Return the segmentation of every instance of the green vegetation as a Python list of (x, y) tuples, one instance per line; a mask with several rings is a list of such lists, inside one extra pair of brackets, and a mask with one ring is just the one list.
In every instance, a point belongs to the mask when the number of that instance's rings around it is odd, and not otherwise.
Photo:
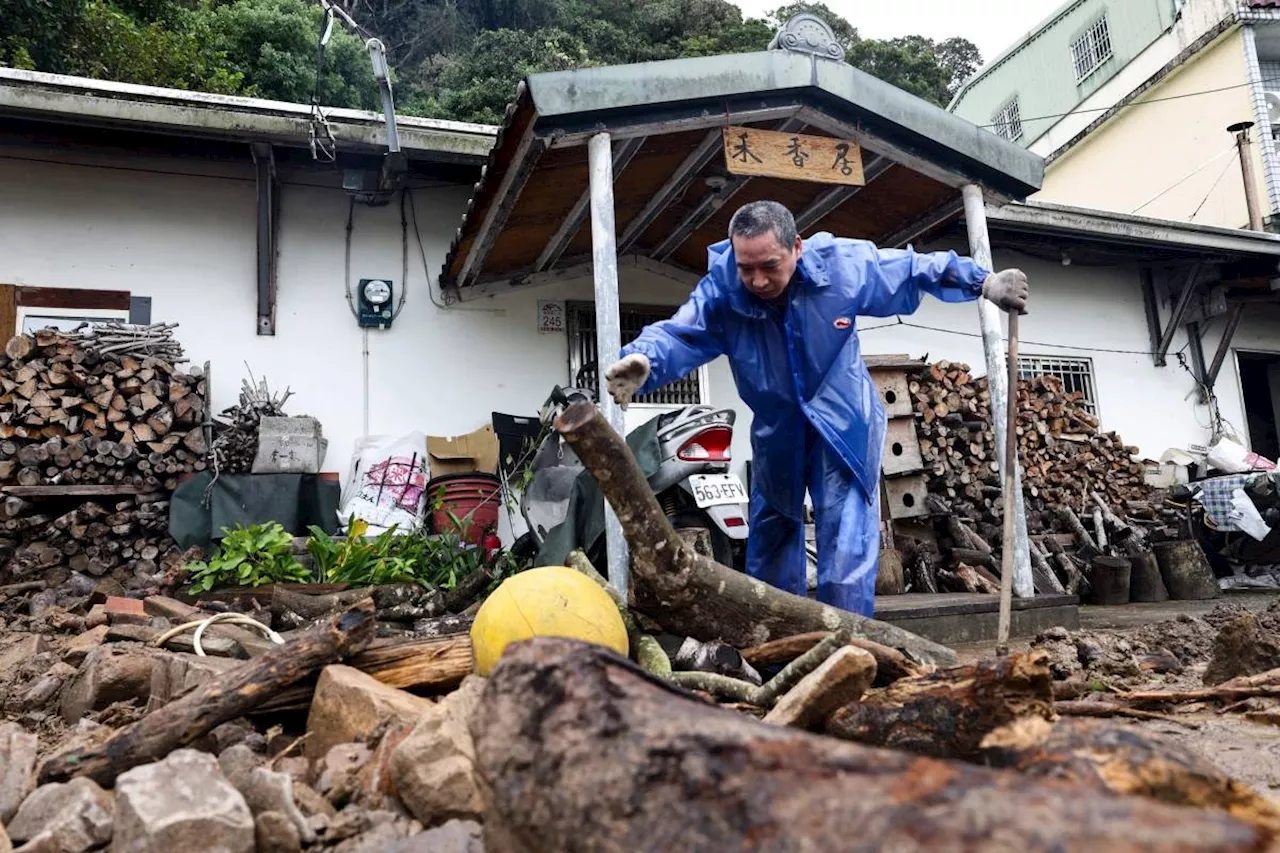
[[(396, 73), (397, 105), (403, 113), (490, 123), (499, 122), (520, 78), (533, 72), (765, 49), (778, 27), (797, 12), (814, 11), (832, 24), (853, 65), (942, 106), (979, 64), (977, 47), (958, 37), (938, 43), (921, 37), (881, 40), (861, 38), (854, 27), (821, 3), (789, 3), (762, 20), (746, 19), (729, 0), (368, 0), (348, 6), (362, 26), (383, 40)], [(6, 0), (0, 19), (0, 65), (145, 84), (309, 103), (314, 94), (322, 105), (376, 109), (379, 99), (362, 39), (336, 25), (319, 64), (317, 46), (325, 15), (314, 0)]]

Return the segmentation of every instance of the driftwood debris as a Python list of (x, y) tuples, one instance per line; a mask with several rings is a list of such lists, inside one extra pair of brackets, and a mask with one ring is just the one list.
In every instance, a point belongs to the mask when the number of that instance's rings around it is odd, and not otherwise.
[(40, 770), (39, 783), (60, 782), (83, 775), (105, 786), (111, 786), (117, 776), (133, 767), (158, 760), (213, 730), (216, 726), (245, 714), (274, 694), (325, 666), (359, 651), (374, 637), (374, 611), (371, 602), (362, 602), (271, 651), (216, 676), (194, 690), (116, 733), (99, 748), (63, 754), (49, 760)]
[(544, 638), (513, 645), (487, 681), (480, 712), (471, 719), (477, 767), (486, 788), (486, 842), (489, 849), (552, 850), (562, 853), (615, 850), (704, 852), (732, 850), (809, 851), (813, 850), (984, 851), (998, 848), (1026, 853), (1261, 851), (1268, 839), (1261, 829), (1224, 814), (1189, 809), (980, 767), (872, 748), (770, 725), (702, 703), (609, 651), (572, 641)]
[(1027, 718), (991, 734), (984, 746), (983, 757), (990, 766), (1011, 769), (1035, 777), (1068, 781), (1078, 786), (1155, 799), (1173, 805), (1220, 810), (1259, 828), (1274, 840), (1280, 833), (1280, 808), (1246, 784), (1228, 777), (1197, 753), (1173, 741), (1133, 729), (1096, 720), (1064, 719), (1052, 723), (1040, 718)]
[(1027, 716), (1052, 717), (1052, 680), (1047, 652), (1037, 651), (981, 661), (895, 682), (887, 687), (870, 691), (859, 700), (837, 711), (827, 720), (827, 733), (844, 739), (941, 758), (973, 759), (979, 752), (981, 741), (992, 731)]
[(720, 639), (738, 648), (753, 647), (779, 638), (821, 630), (830, 631), (846, 628), (853, 634), (904, 652), (918, 660), (947, 666), (956, 660), (952, 650), (891, 625), (824, 605), (776, 589), (697, 554), (682, 541), (667, 520), (625, 441), (612, 429), (592, 404), (576, 403), (557, 418), (556, 427), (594, 477), (620, 519), (631, 549), (631, 605), (671, 633), (705, 640)]

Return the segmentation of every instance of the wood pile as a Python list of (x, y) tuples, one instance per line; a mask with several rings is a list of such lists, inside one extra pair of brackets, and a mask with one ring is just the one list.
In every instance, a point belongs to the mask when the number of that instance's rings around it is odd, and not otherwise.
[(265, 378), (251, 381), (252, 377), (243, 381), (238, 405), (225, 409), (220, 415), (212, 447), (218, 473), (237, 474), (250, 473), (258, 450), (258, 432), (262, 417), (285, 417), (284, 405), (293, 393), (288, 389), (281, 395), (271, 391)]
[(162, 493), (91, 500), (51, 500), (31, 501), (11, 496), (0, 501), (0, 556), (9, 560), (5, 573), (14, 581), (66, 577), (73, 571), (99, 578), (108, 575), (129, 587), (152, 585), (165, 559), (179, 550), (168, 534), (169, 501)]
[(203, 431), (207, 390), (200, 369), (184, 371), (175, 367), (176, 344), (154, 336), (117, 340), (47, 329), (11, 338), (0, 360), (0, 480), (25, 486), (112, 483), (173, 489), (180, 473), (203, 469), (206, 449)]
[[(1141, 464), (1132, 458), (1139, 449), (1128, 446), (1113, 432), (1099, 432), (1099, 420), (1082, 406), (1079, 393), (1066, 392), (1059, 377), (1043, 376), (1019, 382), (1019, 412), (1017, 430), (1025, 500), (1029, 518), (1059, 506), (1091, 506), (1091, 494), (1098, 491), (1113, 509), (1122, 509), (1127, 501), (1141, 502), (1149, 498)], [(909, 386), (915, 403), (922, 455), (931, 471), (930, 491), (945, 498), (957, 514), (998, 527), (1003, 513), (995, 438), (991, 426), (990, 395), (985, 378), (973, 379), (967, 364), (943, 361), (926, 368)]]

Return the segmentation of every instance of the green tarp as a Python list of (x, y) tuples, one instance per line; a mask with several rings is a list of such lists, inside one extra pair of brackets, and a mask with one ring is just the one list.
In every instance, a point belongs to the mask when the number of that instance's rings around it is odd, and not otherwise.
[(294, 536), (307, 536), (309, 525), (316, 525), (329, 534), (337, 533), (340, 487), (337, 482), (323, 480), (316, 474), (266, 474), (222, 475), (218, 477), (205, 503), (212, 476), (207, 470), (181, 484), (171, 499), (169, 524), (170, 534), (182, 548), (198, 546), (208, 552), (225, 527), (277, 521)]

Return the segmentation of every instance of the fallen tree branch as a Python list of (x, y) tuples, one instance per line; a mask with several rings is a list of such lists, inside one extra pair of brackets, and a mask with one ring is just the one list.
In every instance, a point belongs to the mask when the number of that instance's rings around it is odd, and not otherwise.
[(1177, 718), (1171, 715), (1131, 708), (1120, 703), (1112, 702), (1067, 700), (1054, 702), (1054, 712), (1064, 716), (1104, 718), (1119, 717), (1147, 720), (1158, 720), (1197, 730), (1202, 727), (1198, 724)]
[(1027, 853), (1087, 853), (1263, 851), (1270, 839), (1261, 829), (1221, 813), (1174, 807), (1152, 801), (985, 768), (839, 742), (791, 728), (773, 726), (689, 699), (683, 692), (601, 647), (555, 638), (540, 638), (512, 645), (487, 681), (481, 702), (485, 712), (471, 716), (476, 768), (486, 788), (486, 836), (520, 841), (493, 848), (556, 851), (560, 853), (763, 850), (779, 853), (858, 849), (918, 853), (940, 850), (969, 853), (999, 848)]
[(820, 630), (848, 629), (850, 633), (902, 651), (917, 660), (944, 665), (955, 662), (955, 652), (900, 628), (781, 591), (697, 554), (674, 532), (628, 446), (590, 403), (582, 402), (569, 407), (556, 421), (556, 428), (591, 472), (622, 524), (631, 552), (631, 606), (672, 633), (702, 640), (720, 639), (736, 648), (748, 648), (779, 638)]
[(1052, 680), (1046, 652), (1037, 651), (986, 660), (900, 681), (887, 687), (867, 692), (859, 701), (841, 708), (827, 719), (827, 734), (869, 745), (899, 749), (939, 758), (975, 759), (984, 737), (994, 730), (1027, 716), (1052, 717)]
[(119, 732), (95, 749), (58, 755), (44, 764), (39, 773), (39, 784), (64, 781), (83, 775), (106, 787), (110, 787), (118, 775), (138, 765), (161, 760), (173, 750), (195, 741), (221, 724), (243, 715), (281, 690), (326, 665), (361, 650), (373, 637), (375, 624), (373, 602), (369, 599), (254, 659), (218, 675), (178, 699), (150, 713)]

